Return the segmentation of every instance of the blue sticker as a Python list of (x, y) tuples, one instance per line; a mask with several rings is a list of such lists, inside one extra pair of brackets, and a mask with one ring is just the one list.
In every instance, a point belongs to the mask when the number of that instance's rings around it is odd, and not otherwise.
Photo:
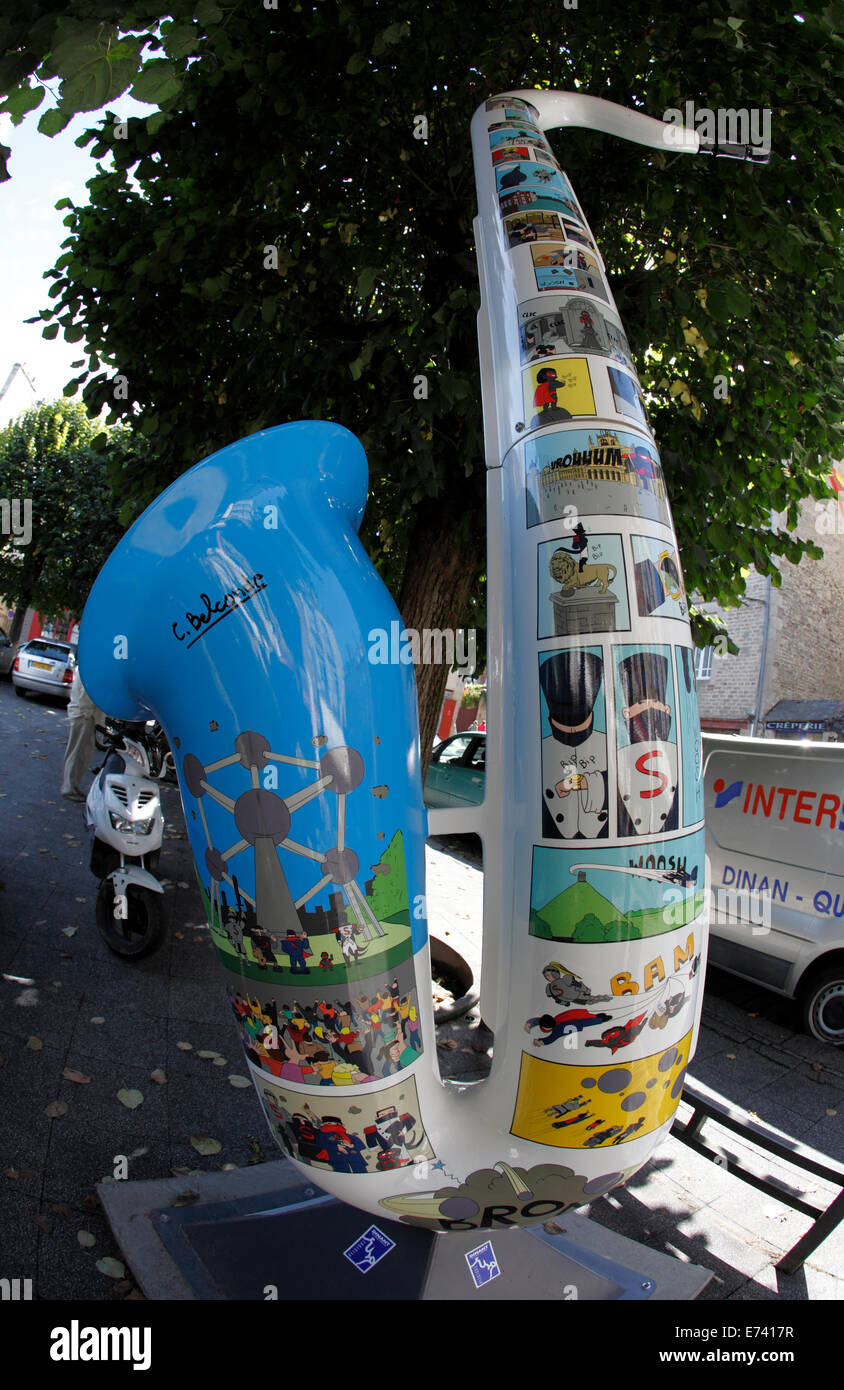
[(373, 1225), (348, 1248), (343, 1252), (346, 1258), (362, 1273), (367, 1273), (385, 1256), (395, 1247), (395, 1242), (391, 1241), (377, 1226)]
[(501, 1274), (491, 1243), (487, 1241), (465, 1255), (475, 1285), (478, 1289)]

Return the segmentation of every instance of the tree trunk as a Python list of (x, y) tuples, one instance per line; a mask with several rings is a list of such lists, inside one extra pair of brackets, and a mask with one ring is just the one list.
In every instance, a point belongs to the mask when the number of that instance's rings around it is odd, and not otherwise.
[[(477, 567), (478, 542), (468, 534), (466, 496), (457, 489), (438, 499), (421, 503), (410, 546), (399, 603), (405, 628), (419, 632), (420, 647), (424, 628), (455, 632), (461, 625)], [(433, 663), (416, 666), (417, 695), (423, 780), (426, 775), (438, 723), (443, 696), (450, 667), (447, 663)], [(467, 510), (474, 515), (474, 507)]]
[(14, 617), (12, 621), (9, 637), (13, 646), (19, 641), (25, 618), (32, 600), (32, 591), (30, 590), (15, 600)]

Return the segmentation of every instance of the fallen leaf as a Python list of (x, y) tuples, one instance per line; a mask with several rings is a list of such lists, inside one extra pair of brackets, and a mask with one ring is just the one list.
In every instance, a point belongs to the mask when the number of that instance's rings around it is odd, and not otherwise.
[(833, 1108), (828, 1108), (825, 1113), (829, 1117), (835, 1117), (838, 1113), (837, 1109)]
[(223, 1165), (221, 1171), (234, 1171), (237, 1169), (237, 1165), (233, 1163), (227, 1163)]
[(729, 1060), (736, 1060), (736, 1054), (726, 1054), (726, 1058)]
[(177, 1176), (185, 1176), (189, 1174), (190, 1170), (185, 1166), (175, 1166), (171, 1168), (171, 1172)]
[(94, 1025), (100, 1025), (105, 1023), (105, 1018), (101, 1016), (95, 1016), (90, 1019), (90, 1023)]
[(221, 1056), (217, 1056), (213, 1061), (212, 1065), (218, 1067), (222, 1067), (228, 1065), (227, 1059)]
[(83, 1200), (82, 1205), (89, 1210), (95, 1210), (99, 1208), (100, 1204), (98, 1197), (94, 1194), (88, 1194)]
[(115, 1294), (127, 1295), (133, 1286), (131, 1280), (123, 1279), (114, 1285)]
[(90, 1084), (91, 1077), (71, 1068), (65, 1068), (61, 1075), (66, 1079), (77, 1084)]
[(192, 1045), (188, 1042), (180, 1041), (176, 1043), (176, 1047), (181, 1050), (185, 1051), (192, 1050)]
[(86, 1230), (79, 1230), (77, 1233), (77, 1239), (81, 1246), (88, 1248), (96, 1244), (96, 1237), (90, 1232)]
[(117, 1098), (121, 1104), (130, 1109), (135, 1109), (143, 1102), (144, 1098), (143, 1093), (136, 1089), (130, 1089), (122, 1088), (117, 1094)]
[(196, 1055), (200, 1058), (205, 1059), (211, 1059), (220, 1057), (221, 1055), (217, 1050), (199, 1050)]
[(456, 1050), (458, 1045), (457, 1042), (451, 1039), (445, 1039), (437, 1041), (437, 1047), (443, 1050)]
[(133, 1287), (132, 1291), (126, 1295), (125, 1301), (146, 1301), (145, 1296), (139, 1289)]
[(170, 1205), (174, 1207), (179, 1207), (193, 1204), (199, 1200), (199, 1193), (195, 1191), (189, 1190), (178, 1195), (176, 1199)]
[(44, 1046), (43, 1042), (39, 1037), (32, 1036), (27, 1039), (26, 1047), (32, 1050), (41, 1050)]
[(220, 1141), (206, 1136), (192, 1136), (190, 1140), (190, 1145), (199, 1153), (203, 1155), (211, 1155), (219, 1153), (222, 1148)]
[(116, 1280), (124, 1277), (126, 1273), (126, 1267), (122, 1262), (112, 1257), (104, 1257), (96, 1262), (96, 1269), (108, 1277)]
[(228, 1078), (231, 1085), (236, 1088), (247, 1088), (251, 1086), (251, 1082), (248, 1078), (238, 1074), (230, 1074)]
[(52, 1209), (55, 1214), (63, 1219), (70, 1219), (71, 1215), (71, 1208), (65, 1203), (52, 1204)]
[(73, 937), (78, 931), (78, 927), (70, 926), (62, 929), (62, 933), (69, 937)]
[(150, 1073), (150, 1079), (160, 1085), (167, 1084), (167, 1078), (165, 1072), (159, 1068)]
[(11, 1167), (2, 1171), (4, 1176), (12, 1180), (17, 1180), (20, 1176), (20, 1171)]
[(52, 1224), (49, 1219), (42, 1215), (37, 1215), (33, 1218), (36, 1225), (47, 1234), (50, 1234), (52, 1230)]
[(48, 1118), (55, 1118), (64, 1115), (67, 1111), (68, 1107), (66, 1103), (59, 1100), (55, 1100), (48, 1105), (43, 1112)]

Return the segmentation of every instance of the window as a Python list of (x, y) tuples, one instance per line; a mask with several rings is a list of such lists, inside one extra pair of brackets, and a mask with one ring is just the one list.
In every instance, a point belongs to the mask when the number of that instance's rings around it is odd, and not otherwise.
[(712, 671), (713, 647), (710, 645), (696, 651), (696, 666), (695, 668), (697, 680), (706, 680), (711, 679)]

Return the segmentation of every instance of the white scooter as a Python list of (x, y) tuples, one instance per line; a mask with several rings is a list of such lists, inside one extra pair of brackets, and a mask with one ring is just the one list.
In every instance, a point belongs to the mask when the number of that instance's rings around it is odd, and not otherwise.
[(108, 948), (123, 958), (138, 959), (158, 948), (162, 933), (161, 904), (162, 886), (155, 877), (163, 836), (164, 824), (158, 780), (168, 775), (173, 754), (162, 750), (161, 732), (157, 724), (130, 724), (109, 720), (106, 725), (96, 727), (96, 746), (108, 754), (89, 791), (85, 806), (86, 824), (92, 836), (91, 870), (100, 881), (96, 907), (97, 926)]

